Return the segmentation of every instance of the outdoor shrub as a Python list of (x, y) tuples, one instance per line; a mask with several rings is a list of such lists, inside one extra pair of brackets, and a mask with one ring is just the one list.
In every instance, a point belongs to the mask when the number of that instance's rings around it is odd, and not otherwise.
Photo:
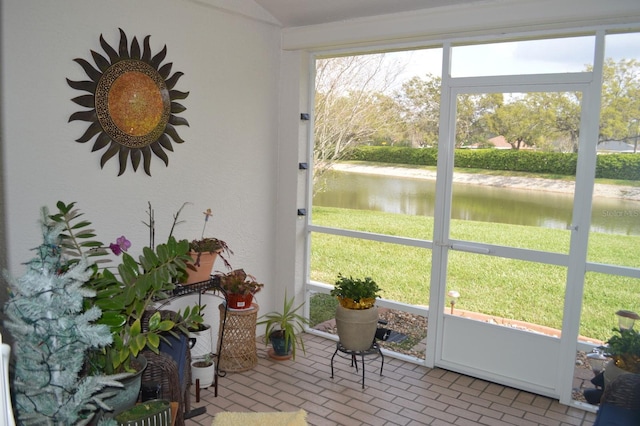
[[(456, 149), (455, 154), (455, 166), (460, 168), (513, 171), (560, 175), (575, 176), (577, 164), (577, 153), (542, 152), (523, 150), (475, 149)], [(363, 146), (357, 148), (348, 159), (353, 160), (425, 166), (437, 166), (437, 148), (382, 147), (378, 146)], [(626, 154), (597, 155), (596, 177), (623, 180), (640, 180), (640, 155)]]
[(609, 154), (598, 156), (596, 168), (596, 178), (603, 178), (627, 180), (640, 180), (640, 155), (636, 154)]

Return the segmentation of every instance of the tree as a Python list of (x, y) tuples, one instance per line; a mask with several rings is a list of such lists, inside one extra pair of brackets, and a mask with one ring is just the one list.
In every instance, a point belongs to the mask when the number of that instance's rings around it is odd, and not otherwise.
[(398, 135), (398, 130), (393, 128), (394, 123), (400, 123), (395, 103), (385, 94), (392, 87), (400, 71), (397, 64), (388, 61), (384, 54), (376, 54), (319, 59), (316, 64), (314, 151), (314, 192), (320, 187), (319, 182), (324, 173), (337, 161), (344, 157), (356, 147), (361, 144), (370, 142), (374, 134)]
[(493, 146), (488, 140), (495, 135), (487, 126), (486, 117), (494, 114), (497, 109), (504, 105), (503, 93), (491, 93), (489, 94), (460, 94), (457, 99), (456, 134), (456, 148), (473, 145), (481, 147), (486, 145)]
[(640, 62), (634, 59), (623, 59), (616, 63), (609, 58), (604, 64), (603, 73), (603, 85), (599, 141), (616, 140), (625, 141), (632, 144), (637, 141), (638, 127), (640, 120)]
[[(393, 145), (403, 143), (413, 147), (436, 146), (438, 142), (441, 87), (441, 78), (428, 73), (425, 78), (414, 77), (403, 83), (398, 90), (394, 84), (403, 65), (390, 63), (384, 54), (321, 59), (317, 63), (315, 118), (314, 172), (314, 192), (320, 188), (319, 179), (334, 162), (344, 158), (358, 145), (375, 143)], [(474, 145), (481, 146), (494, 136), (503, 135), (515, 150), (526, 146), (544, 149), (577, 152), (579, 136), (581, 92), (532, 92), (519, 95), (498, 93), (480, 94), (461, 94), (457, 96), (456, 147)], [(601, 118), (599, 141), (622, 140), (637, 146), (640, 129), (640, 63), (636, 60), (622, 60), (617, 63), (610, 59), (604, 65)]]
[(408, 136), (412, 142), (412, 146), (437, 145), (438, 136), (440, 101), (441, 78), (428, 73), (426, 81), (416, 76), (402, 84), (401, 92), (397, 96), (397, 100), (402, 112), (402, 118), (405, 122), (407, 126)]

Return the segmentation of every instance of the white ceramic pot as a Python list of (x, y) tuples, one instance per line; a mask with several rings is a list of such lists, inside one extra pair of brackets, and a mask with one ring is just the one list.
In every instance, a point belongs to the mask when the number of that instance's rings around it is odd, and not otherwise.
[(192, 359), (198, 359), (203, 357), (208, 354), (213, 352), (212, 340), (213, 342), (212, 333), (213, 331), (211, 325), (207, 324), (202, 324), (203, 328), (197, 331), (189, 329), (189, 335), (190, 339), (193, 339), (193, 345), (191, 348), (191, 353)]
[(202, 360), (196, 360), (191, 362), (192, 374), (192, 380), (193, 384), (196, 384), (196, 380), (199, 379), (199, 385), (200, 389), (207, 388), (213, 384), (215, 375), (215, 364), (213, 363), (207, 366), (198, 366), (198, 363), (203, 362)]

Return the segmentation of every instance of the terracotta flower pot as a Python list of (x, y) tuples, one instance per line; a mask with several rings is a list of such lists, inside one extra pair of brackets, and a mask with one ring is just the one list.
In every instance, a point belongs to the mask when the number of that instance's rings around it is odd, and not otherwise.
[[(209, 280), (212, 272), (215, 261), (217, 259), (218, 253), (213, 253), (205, 252), (199, 253), (191, 251), (189, 253), (193, 260), (192, 264), (188, 265), (187, 270), (187, 280), (185, 284), (192, 284)], [(195, 268), (195, 270), (191, 268)]]

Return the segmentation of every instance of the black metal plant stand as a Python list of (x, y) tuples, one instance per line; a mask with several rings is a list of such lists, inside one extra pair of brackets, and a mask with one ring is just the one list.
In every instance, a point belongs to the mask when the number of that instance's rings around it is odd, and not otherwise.
[(334, 369), (333, 365), (335, 356), (340, 352), (346, 354), (351, 360), (351, 366), (355, 368), (358, 373), (358, 358), (359, 356), (362, 363), (362, 389), (365, 388), (365, 356), (375, 355), (376, 356), (381, 356), (380, 376), (382, 376), (384, 363), (384, 356), (381, 351), (380, 347), (375, 338), (370, 348), (360, 351), (349, 350), (344, 347), (341, 342), (337, 342), (336, 349), (331, 359), (331, 378), (334, 379)]
[[(198, 305), (201, 305), (202, 293), (211, 292), (226, 301), (226, 292), (220, 285), (219, 277), (213, 276), (209, 280), (197, 283), (186, 285), (177, 285), (170, 299), (198, 292)], [(219, 334), (219, 343), (217, 352), (214, 356), (219, 357), (219, 353), (222, 346), (226, 321), (228, 312), (226, 303), (223, 304), (225, 306)], [(225, 377), (225, 372), (219, 371), (219, 360), (216, 360), (215, 366), (214, 385), (214, 396), (218, 397), (218, 377)], [(199, 400), (199, 387), (197, 383), (196, 386), (197, 400)]]

